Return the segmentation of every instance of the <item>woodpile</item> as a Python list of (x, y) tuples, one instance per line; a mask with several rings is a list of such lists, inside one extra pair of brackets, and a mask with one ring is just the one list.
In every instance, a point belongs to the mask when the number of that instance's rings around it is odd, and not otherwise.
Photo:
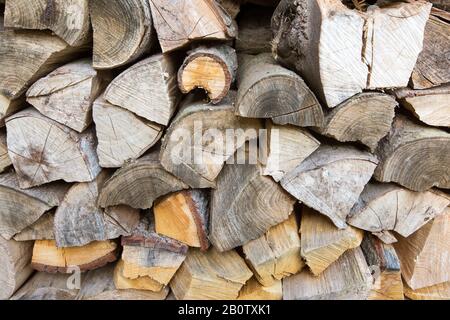
[(0, 4), (0, 299), (25, 300), (310, 300), (442, 300), (450, 298), (450, 24), (450, 6), (442, 0), (118, 0), (4, 0)]

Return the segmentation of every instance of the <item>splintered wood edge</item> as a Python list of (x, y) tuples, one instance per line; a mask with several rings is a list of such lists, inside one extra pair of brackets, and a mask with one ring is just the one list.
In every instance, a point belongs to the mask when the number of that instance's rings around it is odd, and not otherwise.
[(206, 232), (203, 225), (201, 216), (194, 201), (193, 201), (192, 197), (187, 197), (189, 198), (185, 198), (193, 217), (197, 229), (197, 233), (200, 244), (200, 247), (201, 251), (207, 251), (210, 245)]
[(147, 237), (139, 235), (134, 235), (136, 236), (122, 237), (121, 242), (121, 246), (133, 246), (149, 248), (153, 248), (164, 249), (176, 253), (183, 254), (187, 254), (188, 246), (181, 243), (175, 240), (166, 237), (163, 241), (156, 236)]
[[(219, 103), (228, 93), (230, 89), (232, 81), (232, 76), (228, 67), (226, 63), (221, 59), (217, 56), (213, 54), (205, 52), (199, 52), (187, 57), (187, 58), (179, 70), (178, 75), (178, 79), (179, 87), (182, 92), (186, 94), (195, 89), (195, 88), (199, 88), (204, 89), (207, 93), (213, 104)], [(198, 81), (192, 88), (184, 86), (184, 80), (183, 82), (185, 71), (189, 64), (194, 63), (198, 59), (202, 58), (210, 58), (221, 67), (225, 77), (224, 81), (225, 83), (223, 90), (219, 94), (212, 92), (209, 86), (208, 81)]]

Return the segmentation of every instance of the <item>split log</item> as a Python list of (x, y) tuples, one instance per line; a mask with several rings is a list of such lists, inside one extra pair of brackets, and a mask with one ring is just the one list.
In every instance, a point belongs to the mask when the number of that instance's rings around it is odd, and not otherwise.
[(91, 67), (92, 63), (90, 59), (81, 59), (58, 68), (47, 76), (34, 83), (27, 92), (27, 102), (34, 106), (42, 114), (76, 131), (81, 132), (85, 130), (92, 122), (92, 103), (106, 86), (105, 80)]
[(235, 50), (231, 47), (224, 44), (219, 46), (200, 46), (189, 52), (178, 72), (178, 86), (183, 93), (188, 93), (196, 88), (200, 88), (205, 90), (214, 105), (219, 103), (228, 93), (232, 84), (234, 83), (238, 66), (237, 56)]
[(135, 289), (121, 290), (116, 288), (114, 282), (114, 271), (115, 267), (113, 263), (105, 267), (87, 272), (85, 277), (82, 283), (81, 288), (77, 296), (76, 300), (164, 300), (168, 294), (169, 289), (165, 288), (159, 292), (155, 292), (146, 290), (133, 290)]
[(273, 9), (260, 7), (247, 7), (240, 13), (238, 21), (239, 31), (235, 44), (236, 50), (238, 53), (251, 54), (257, 54), (265, 52), (271, 53), (271, 44), (272, 38), (271, 21)]
[(185, 259), (188, 247), (180, 242), (170, 238), (160, 235), (155, 232), (153, 217), (144, 217), (139, 225), (134, 231), (132, 236), (122, 238), (123, 251), (122, 258), (124, 262), (122, 275), (130, 279), (136, 279), (140, 277), (148, 277), (164, 286), (168, 284)]
[(235, 37), (237, 31), (232, 19), (225, 10), (213, 0), (195, 0), (189, 1), (177, 0), (168, 2), (164, 0), (150, 0), (151, 11), (153, 16), (154, 24), (163, 53), (175, 50), (183, 47), (192, 41), (199, 40), (227, 40)]
[(164, 195), (188, 188), (186, 184), (168, 172), (164, 170), (159, 161), (159, 148), (141, 158), (135, 161), (128, 163), (116, 172), (103, 186), (98, 198), (98, 204), (104, 208), (123, 204), (138, 209), (148, 209), (152, 207), (155, 200)]
[(403, 278), (411, 289), (415, 290), (445, 282), (450, 281), (450, 275), (448, 271), (450, 267), (450, 231), (450, 208), (447, 208), (445, 212), (437, 217), (407, 238), (399, 237), (399, 242), (394, 244), (395, 248), (400, 260), (402, 273)]
[(93, 130), (88, 130), (80, 134), (42, 115), (34, 109), (30, 108), (9, 117), (6, 122), (7, 130), (7, 139), (9, 155), (16, 171), (19, 182), (20, 188), (29, 188), (62, 179), (67, 182), (85, 182), (92, 181), (100, 171), (98, 160), (95, 150), (95, 139)]
[(238, 86), (238, 90), (236, 102), (236, 114), (243, 117), (258, 118), (271, 118), (274, 123), (283, 125), (287, 124), (291, 124), (299, 126), (322, 126), (324, 118), (322, 108), (313, 93), (306, 85), (304, 81), (297, 74), (277, 64), (270, 54), (264, 53), (257, 56), (243, 55), (239, 55)]
[(94, 0), (89, 2), (90, 15), (92, 23), (93, 33), (93, 66), (97, 69), (110, 69), (119, 67), (131, 63), (150, 51), (152, 45), (153, 33), (153, 26), (149, 3), (145, 0), (117, 0), (112, 2), (107, 0)]
[(73, 289), (68, 288), (68, 283), (70, 283), (70, 275), (64, 274), (51, 274), (44, 272), (36, 272), (14, 295), (10, 300), (40, 300), (38, 301), (47, 300), (74, 300), (78, 293), (78, 289), (73, 288)]
[(198, 247), (205, 251), (209, 248), (208, 232), (209, 216), (209, 196), (205, 191), (198, 190), (193, 190), (181, 191), (167, 196), (163, 198), (155, 204), (153, 209), (155, 218), (155, 231), (159, 234), (175, 239), (192, 247)]
[(369, 295), (372, 283), (372, 277), (360, 247), (346, 252), (321, 275), (317, 278), (306, 270), (296, 275), (287, 278), (283, 280), (283, 300), (366, 300)]
[(63, 183), (57, 182), (42, 186), (26, 190), (20, 189), (16, 175), (13, 173), (7, 173), (0, 176), (0, 235), (9, 240), (16, 234), (35, 223), (45, 212), (59, 205), (68, 189), (69, 185)]
[(162, 135), (163, 127), (147, 120), (139, 117), (127, 110), (113, 105), (107, 102), (102, 95), (95, 101), (93, 107), (93, 119), (95, 123), (98, 143), (97, 150), (100, 166), (104, 168), (112, 168), (124, 166), (130, 160), (136, 160), (141, 156), (149, 149), (158, 142)]
[(240, 11), (241, 3), (245, 1), (241, 0), (217, 0), (217, 3), (222, 6), (232, 19), (235, 19), (239, 13)]
[(305, 260), (311, 271), (315, 276), (319, 276), (333, 263), (348, 250), (353, 249), (360, 246), (364, 235), (362, 231), (348, 226), (346, 229), (340, 230), (326, 217), (304, 206), (302, 212), (300, 233), (301, 237), (301, 255)]
[(255, 276), (259, 283), (266, 287), (270, 287), (276, 284), (280, 280), (284, 278), (297, 273), (304, 267), (304, 263), (301, 258), (300, 253), (300, 238), (298, 232), (298, 225), (296, 219), (295, 214), (292, 214), (289, 219), (282, 223), (269, 229), (266, 234), (259, 238), (249, 242), (243, 246), (243, 250), (245, 257)]
[(264, 164), (264, 170), (262, 174), (272, 176), (274, 180), (278, 182), (289, 172), (295, 168), (298, 164), (302, 162), (316, 150), (320, 146), (320, 142), (316, 139), (306, 130), (293, 126), (284, 126), (272, 124), (272, 121), (267, 121), (266, 126), (268, 138), (267, 145), (267, 159)]
[(264, 286), (259, 283), (256, 279), (252, 278), (247, 282), (241, 290), (239, 294), (238, 300), (282, 300), (283, 295), (282, 292), (282, 281), (280, 280), (275, 281), (274, 285), (268, 286)]
[(75, 184), (69, 189), (60, 205), (56, 210), (54, 225), (56, 243), (58, 247), (78, 247), (83, 246), (95, 241), (104, 241), (130, 235), (139, 222), (140, 216), (138, 210), (125, 206), (109, 207), (104, 210), (97, 207), (97, 200), (99, 192), (106, 180), (110, 175), (107, 171), (102, 171), (93, 182)]
[(178, 300), (233, 300), (237, 298), (241, 289), (247, 281), (252, 277), (252, 273), (246, 265), (244, 261), (235, 250), (220, 253), (213, 246), (206, 252), (202, 252), (197, 249), (191, 249), (185, 261), (170, 283), (172, 291)]
[[(3, 97), (0, 100), (12, 100), (18, 98), (27, 90), (28, 86), (55, 69), (59, 65), (72, 60), (79, 53), (85, 50), (85, 47), (71, 47), (65, 42), (59, 38), (40, 31), (24, 31), (4, 30), (0, 26), (0, 55), (2, 58), (0, 62), (0, 93)], [(0, 25), (3, 26), (3, 20), (0, 16)], [(2, 105), (6, 102), (2, 101)]]
[(6, 240), (0, 236), (0, 268), (3, 272), (0, 272), (0, 300), (9, 299), (14, 293), (27, 279), (32, 274), (32, 269), (30, 265), (33, 243), (31, 242), (18, 242), (14, 240)]
[(183, 103), (180, 110), (168, 129), (162, 143), (161, 152), (161, 163), (165, 169), (179, 178), (193, 188), (214, 188), (216, 184), (216, 179), (223, 167), (225, 162), (234, 154), (236, 150), (244, 145), (247, 140), (257, 139), (258, 135), (257, 130), (261, 128), (261, 123), (255, 119), (243, 119), (235, 116), (232, 102), (234, 98), (234, 92), (230, 92), (229, 96), (224, 99), (221, 103), (213, 107), (205, 102), (197, 99), (194, 95), (190, 95)]
[(413, 290), (406, 285), (405, 286), (405, 296), (412, 300), (450, 300), (450, 282), (446, 282), (432, 286), (419, 289)]
[(450, 98), (450, 84), (429, 89), (417, 90), (406, 89), (406, 88), (397, 90), (395, 93), (401, 104), (404, 108), (408, 110), (418, 119), (422, 122), (429, 125), (434, 126), (450, 127), (450, 113), (448, 110), (448, 102)]
[(436, 190), (417, 192), (411, 191), (393, 184), (369, 183), (362, 192), (358, 201), (353, 208), (348, 219), (349, 224), (358, 228), (371, 232), (380, 238), (383, 242), (388, 243), (397, 242), (396, 238), (391, 231), (394, 231), (404, 237), (408, 237), (419, 229), (425, 224), (444, 211), (446, 207), (450, 205), (450, 197)]
[(273, 43), (274, 53), (278, 61), (299, 71), (311, 87), (328, 107), (333, 107), (365, 89), (392, 87), (403, 87), (407, 85), (418, 56), (421, 51), (425, 26), (431, 9), (431, 4), (425, 1), (401, 2), (386, 6), (371, 5), (366, 12), (350, 9), (339, 0), (319, 0), (297, 1), (282, 0), (274, 13), (272, 24), (275, 36)]
[(442, 53), (450, 51), (450, 20), (447, 20), (434, 13), (441, 10), (433, 9), (430, 18), (427, 23), (425, 30), (423, 49), (419, 56), (411, 78), (412, 87), (415, 89), (424, 89), (450, 82), (450, 74), (448, 71), (450, 68), (450, 60), (442, 57)]
[(220, 251), (226, 251), (245, 244), (264, 235), (270, 228), (286, 220), (293, 211), (295, 200), (291, 197), (276, 183), (270, 178), (261, 175), (259, 166), (250, 164), (231, 165), (227, 164), (222, 171), (217, 180), (217, 188), (212, 191), (211, 207), (210, 242)]
[(54, 229), (54, 218), (55, 214), (54, 210), (52, 210), (43, 214), (38, 220), (15, 235), (13, 239), (17, 241), (46, 240), (55, 240)]
[(9, 0), (5, 2), (5, 27), (19, 28), (24, 29), (43, 30), (48, 29), (52, 31), (70, 45), (76, 47), (87, 43), (90, 38), (90, 28), (88, 0), (58, 0), (54, 1), (40, 0), (29, 1), (27, 0)]
[(380, 140), (389, 133), (395, 114), (395, 108), (398, 104), (393, 97), (380, 93), (362, 93), (352, 97), (339, 105), (331, 111), (325, 116), (325, 125), (321, 128), (316, 128), (320, 134), (328, 136), (342, 142), (357, 141), (367, 146), (374, 152)]
[(380, 161), (380, 163), (375, 171), (374, 177), (379, 181), (384, 182), (395, 182), (413, 191), (425, 191), (435, 186), (441, 188), (450, 188), (450, 172), (448, 169), (450, 165), (450, 134), (442, 130), (421, 126), (408, 120), (405, 116), (398, 115), (395, 120), (389, 136), (381, 142), (377, 151)]
[(371, 292), (369, 296), (369, 300), (404, 300), (403, 290), (403, 286), (400, 269), (400, 262), (393, 246), (388, 244), (384, 244), (380, 240), (369, 234), (367, 234), (362, 242), (361, 247), (371, 270), (374, 278), (374, 283)]
[(7, 168), (12, 165), (11, 161), (8, 154), (7, 144), (6, 137), (6, 133), (2, 131), (0, 131), (0, 173), (1, 173)]
[(435, 5), (433, 6), (437, 6), (436, 7), (446, 11), (450, 12), (450, 4), (445, 0), (431, 0), (429, 1)]
[[(23, 95), (20, 96), (16, 99), (12, 99), (8, 98), (0, 92), (0, 127), (4, 127), (5, 125), (5, 120), (7, 117), (25, 107), (25, 96)], [(1, 19), (0, 22), (1, 24)]]
[(174, 55), (165, 55), (157, 54), (141, 61), (128, 68), (113, 80), (107, 88), (104, 94), (104, 98), (110, 103), (128, 110), (145, 119), (164, 125), (168, 125), (171, 118), (176, 110), (180, 95), (177, 86), (177, 72), (178, 68), (177, 59)]
[(84, 271), (96, 269), (116, 260), (116, 254), (117, 244), (112, 241), (93, 242), (87, 245), (82, 247), (62, 248), (58, 248), (55, 241), (51, 240), (39, 240), (34, 243), (32, 262), (32, 267), (37, 271), (53, 273), (59, 272), (62, 273), (72, 273), (71, 269), (77, 267), (83, 272)]
[(125, 277), (123, 273), (124, 267), (124, 263), (122, 259), (117, 264), (114, 273), (114, 282), (116, 288), (121, 290), (126, 289), (147, 290), (157, 292), (161, 291), (163, 289), (163, 285), (149, 277), (139, 277), (135, 279), (130, 279)]
[(296, 198), (301, 201), (309, 207), (329, 217), (338, 228), (345, 229), (347, 225), (345, 220), (351, 209), (356, 202), (364, 187), (369, 181), (378, 163), (377, 158), (367, 152), (364, 152), (349, 146), (331, 146), (323, 145), (303, 162), (281, 180), (281, 186)]

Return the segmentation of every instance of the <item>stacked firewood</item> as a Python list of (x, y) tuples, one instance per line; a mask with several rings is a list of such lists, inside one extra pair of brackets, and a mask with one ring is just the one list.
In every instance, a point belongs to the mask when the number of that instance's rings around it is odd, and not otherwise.
[[(0, 299), (396, 299), (450, 299), (450, 14), (423, 0), (394, 1), (349, 0), (5, 0), (0, 7), (0, 181)], [(443, 0), (432, 1), (448, 9)]]

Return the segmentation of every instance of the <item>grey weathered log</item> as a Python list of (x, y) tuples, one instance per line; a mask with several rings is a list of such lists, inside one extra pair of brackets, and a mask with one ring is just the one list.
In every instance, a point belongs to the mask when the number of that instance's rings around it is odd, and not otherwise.
[(347, 226), (346, 219), (351, 209), (358, 199), (364, 187), (369, 181), (378, 163), (376, 157), (369, 153), (362, 151), (350, 146), (336, 146), (322, 145), (313, 154), (285, 176), (281, 181), (281, 186), (287, 191), (303, 203), (321, 213), (329, 217), (338, 228), (343, 229)]
[(7, 146), (6, 133), (5, 131), (1, 130), (0, 133), (0, 173), (1, 173), (10, 166), (12, 165), (10, 158), (9, 158)]
[(5, 7), (5, 27), (24, 29), (42, 30), (49, 29), (72, 46), (78, 46), (86, 44), (91, 39), (90, 30), (90, 22), (89, 15), (88, 0), (58, 0), (54, 1), (40, 0), (26, 1), (28, 0), (7, 0)]
[(159, 158), (160, 151), (158, 147), (150, 153), (135, 161), (130, 162), (116, 172), (104, 185), (98, 197), (98, 204), (104, 208), (123, 204), (138, 209), (148, 209), (152, 207), (155, 200), (167, 194), (189, 188), (186, 184), (165, 170), (161, 165)]
[(54, 229), (54, 222), (55, 210), (51, 210), (43, 214), (38, 220), (15, 235), (13, 239), (17, 241), (44, 240), (55, 240)]
[(425, 191), (433, 187), (446, 188), (450, 188), (450, 157), (447, 156), (450, 152), (450, 134), (443, 130), (422, 126), (410, 120), (406, 117), (402, 115), (398, 115), (395, 119), (391, 130), (389, 134), (380, 144), (377, 152), (380, 162), (375, 172), (374, 176), (378, 181), (385, 182), (395, 182), (414, 191)]
[(133, 65), (124, 71), (113, 80), (107, 88), (104, 94), (104, 98), (110, 103), (128, 110), (145, 119), (164, 125), (168, 125), (172, 116), (175, 112), (180, 98), (180, 94), (177, 85), (178, 59), (176, 55), (168, 55), (156, 54)]
[[(163, 139), (161, 150), (161, 163), (163, 167), (193, 188), (210, 188), (216, 186), (216, 179), (228, 158), (247, 141), (257, 138), (258, 134), (257, 130), (261, 128), (261, 123), (254, 119), (243, 119), (235, 116), (233, 105), (234, 92), (230, 92), (229, 96), (216, 106), (212, 106), (193, 95), (188, 96), (182, 105), (180, 110), (168, 129)], [(234, 130), (231, 135), (227, 132), (232, 129)]]
[(14, 293), (27, 279), (31, 275), (32, 271), (31, 264), (30, 266), (33, 244), (33, 242), (18, 242), (14, 240), (6, 240), (0, 236), (0, 270), (3, 270), (0, 273), (0, 300), (9, 299)]
[(111, 69), (126, 65), (138, 59), (142, 56), (150, 51), (154, 37), (154, 30), (150, 10), (150, 6), (147, 0), (118, 0), (114, 1), (100, 0), (93, 0), (89, 2), (90, 15), (93, 31), (93, 66), (97, 69)]
[(395, 108), (398, 104), (393, 97), (382, 93), (362, 93), (354, 96), (339, 105), (326, 114), (325, 119), (325, 125), (321, 128), (317, 128), (318, 132), (342, 142), (358, 141), (366, 145), (374, 152), (380, 140), (389, 133), (393, 119), (395, 115)]
[(227, 164), (219, 175), (216, 189), (212, 190), (211, 209), (210, 241), (220, 251), (225, 251), (242, 245), (263, 235), (269, 228), (286, 220), (293, 211), (295, 200), (291, 197), (276, 183), (270, 178), (261, 175), (259, 166), (251, 164)]
[(46, 212), (59, 205), (70, 185), (60, 182), (56, 182), (46, 185), (25, 190), (20, 188), (16, 175), (12, 172), (0, 175), (0, 233), (4, 238), (9, 239), (34, 223)]
[(443, 212), (446, 207), (450, 205), (450, 197), (444, 193), (433, 189), (422, 192), (415, 192), (391, 183), (387, 184), (377, 183), (373, 182), (366, 185), (357, 202), (353, 208), (348, 218), (348, 223), (353, 226), (373, 233), (386, 243), (396, 242), (396, 238), (392, 231), (394, 231), (404, 237), (408, 237), (432, 219)]
[(321, 127), (323, 124), (323, 113), (322, 108), (314, 94), (297, 74), (277, 64), (270, 54), (265, 53), (256, 56), (246, 55), (245, 54), (239, 55), (239, 67), (237, 80), (238, 86), (238, 91), (236, 101), (236, 114), (243, 117), (256, 118), (268, 118), (272, 119), (274, 123), (283, 125), (287, 124), (291, 124), (299, 126), (316, 126)]
[(95, 151), (95, 135), (92, 128), (80, 134), (69, 128), (42, 115), (33, 108), (29, 108), (7, 118), (7, 139), (9, 155), (16, 171), (19, 182), (20, 188), (29, 188), (58, 180), (63, 180), (67, 182), (85, 182), (92, 181), (100, 171), (97, 155)]
[(97, 207), (97, 200), (99, 193), (105, 182), (110, 176), (110, 172), (102, 171), (93, 182), (85, 183), (81, 183), (75, 184), (69, 189), (60, 205), (56, 211), (54, 225), (56, 243), (58, 247), (73, 247), (82, 246), (95, 241), (100, 241), (114, 239), (124, 236), (130, 235), (132, 231), (137, 225), (139, 221), (139, 210), (134, 209), (126, 206), (117, 206), (104, 209)]

